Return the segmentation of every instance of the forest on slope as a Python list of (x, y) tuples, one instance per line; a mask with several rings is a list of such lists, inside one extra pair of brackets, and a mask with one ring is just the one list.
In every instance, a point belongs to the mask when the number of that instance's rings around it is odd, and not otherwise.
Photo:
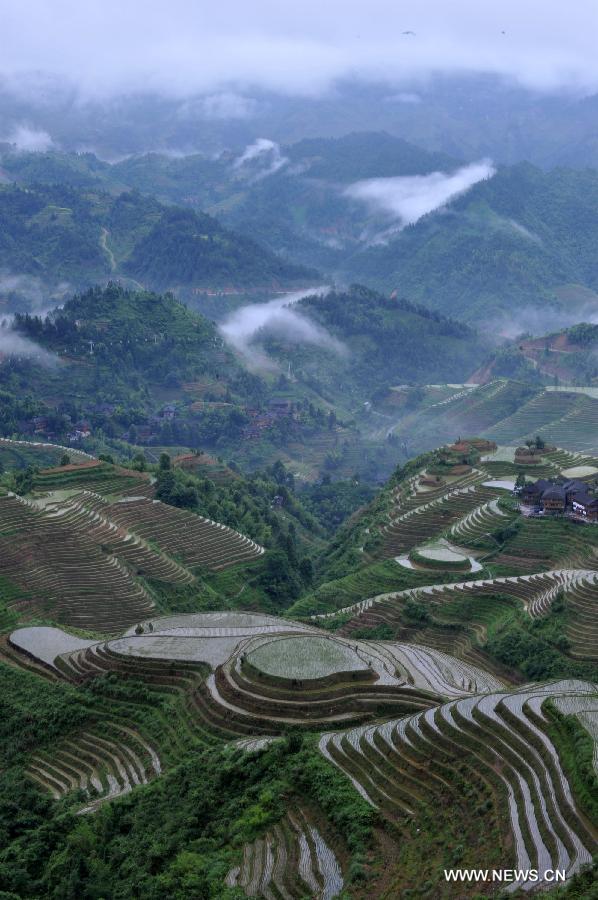
[(87, 287), (99, 280), (120, 277), (143, 283), (146, 287), (193, 288), (251, 287), (272, 288), (309, 278), (311, 274), (299, 266), (284, 262), (249, 238), (228, 230), (207, 214), (164, 206), (154, 199), (132, 192), (116, 195), (57, 184), (39, 184), (32, 186), (0, 185), (0, 268), (5, 276), (15, 276), (18, 294), (18, 277), (27, 276), (38, 278), (47, 295), (62, 281), (73, 287)]
[[(215, 158), (197, 154), (173, 160), (155, 153), (108, 165), (89, 154), (4, 154), (2, 164), (6, 175), (24, 184), (55, 183), (116, 194), (133, 189), (167, 202), (211, 212), (228, 225), (300, 265), (316, 268), (340, 280), (358, 280), (389, 293), (396, 289), (400, 295), (466, 321), (506, 321), (514, 311), (522, 330), (536, 330), (540, 311), (553, 323), (570, 324), (597, 309), (598, 277), (592, 250), (596, 240), (595, 210), (598, 193), (598, 176), (593, 169), (556, 168), (545, 171), (528, 163), (503, 166), (413, 222), (390, 211), (397, 191), (427, 191), (426, 177), (449, 177), (468, 168), (466, 160), (430, 152), (384, 133), (357, 133), (334, 139), (309, 139), (277, 149), (267, 149), (243, 163), (232, 151)], [(126, 194), (120, 203), (141, 204), (145, 224), (136, 255), (128, 246), (126, 271), (135, 278), (147, 277), (160, 287), (173, 284), (175, 259), (181, 282), (202, 282), (198, 265), (202, 259), (215, 284), (227, 284), (245, 273), (248, 284), (271, 284), (284, 279), (300, 279), (307, 273), (260, 253), (252, 264), (245, 239), (225, 239), (205, 217), (200, 217), (206, 246), (199, 251), (194, 237), (197, 221), (173, 212), (151, 233), (146, 217), (159, 216), (155, 204), (144, 207), (140, 198)], [(366, 203), (352, 196), (354, 187), (365, 184), (376, 178), (382, 203)], [(117, 258), (120, 243), (131, 240), (125, 235), (114, 241)], [(119, 205), (116, 201), (114, 228), (118, 231)], [(93, 255), (101, 255), (94, 237)], [(419, 186), (407, 180), (424, 178)]]

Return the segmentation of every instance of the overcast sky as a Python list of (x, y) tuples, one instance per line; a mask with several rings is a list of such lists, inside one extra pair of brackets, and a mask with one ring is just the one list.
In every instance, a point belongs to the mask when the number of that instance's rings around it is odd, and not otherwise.
[(598, 0), (391, 0), (160, 0), (3, 0), (0, 21), (0, 73), (13, 77), (15, 86), (31, 84), (21, 75), (37, 71), (76, 81), (83, 94), (106, 95), (150, 89), (176, 96), (218, 90), (228, 84), (247, 89), (258, 87), (296, 94), (323, 93), (342, 77), (397, 81), (436, 72), (490, 72), (511, 76), (527, 86), (550, 90), (563, 88), (598, 91)]

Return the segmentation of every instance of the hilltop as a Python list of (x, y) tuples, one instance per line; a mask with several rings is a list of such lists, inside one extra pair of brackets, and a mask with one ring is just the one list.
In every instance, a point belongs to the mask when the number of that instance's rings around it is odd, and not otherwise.
[(266, 336), (265, 347), (276, 359), (290, 360), (294, 377), (316, 388), (324, 397), (331, 398), (343, 409), (351, 410), (353, 414), (361, 412), (363, 402), (374, 401), (394, 384), (404, 382), (415, 384), (430, 380), (443, 381), (465, 379), (487, 355), (489, 347), (484, 338), (468, 326), (401, 298), (389, 298), (361, 285), (354, 285), (349, 289), (303, 299), (295, 306), (302, 314), (337, 340), (337, 345), (303, 346), (276, 335)]
[[(6, 394), (0, 419), (5, 435), (35, 435), (60, 443), (72, 443), (102, 452), (102, 442), (124, 441), (133, 445), (208, 449), (254, 471), (281, 458), (300, 478), (312, 481), (324, 472), (346, 479), (357, 472), (374, 481), (390, 472), (397, 459), (397, 447), (359, 430), (355, 419), (378, 388), (383, 392), (395, 378), (421, 379), (425, 355), (435, 360), (434, 375), (443, 380), (456, 370), (464, 376), (485, 358), (483, 346), (473, 330), (402, 301), (390, 301), (362, 288), (298, 304), (316, 327), (328, 329), (340, 352), (317, 347), (303, 347), (266, 334), (267, 351), (280, 362), (280, 372), (251, 374), (223, 341), (214, 323), (180, 303), (173, 295), (134, 290), (112, 282), (105, 288), (94, 288), (72, 298), (46, 318), (17, 313), (14, 324), (17, 334), (32, 342), (28, 358), (9, 357), (0, 368), (0, 382)], [(400, 356), (389, 353), (391, 339), (405, 344)], [(291, 377), (282, 374), (291, 362)], [(408, 339), (415, 332), (417, 344)]]
[(575, 325), (537, 337), (523, 335), (494, 356), (479, 372), (473, 374), (472, 380), (476, 381), (519, 371), (526, 374), (529, 380), (543, 379), (556, 385), (568, 386), (583, 385), (590, 389), (598, 377), (598, 325), (580, 322)]
[(0, 420), (5, 435), (36, 434), (52, 441), (102, 449), (102, 442), (136, 445), (211, 449), (245, 460), (254, 470), (283, 457), (286, 461), (301, 458), (303, 471), (311, 477), (324, 463), (327, 454), (346, 441), (352, 445), (360, 439), (354, 429), (329, 419), (329, 410), (311, 402), (316, 394), (297, 391), (284, 380), (264, 379), (247, 371), (223, 342), (213, 322), (180, 303), (173, 295), (128, 289), (112, 281), (106, 288), (93, 288), (72, 298), (45, 318), (17, 313), (14, 325), (17, 334), (31, 342), (28, 357), (9, 357), (0, 367), (0, 382), (5, 394)]

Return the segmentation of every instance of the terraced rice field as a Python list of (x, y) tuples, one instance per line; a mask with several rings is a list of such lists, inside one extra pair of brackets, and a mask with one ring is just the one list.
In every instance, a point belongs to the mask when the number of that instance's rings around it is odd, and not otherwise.
[(287, 679), (314, 679), (323, 678), (336, 673), (362, 670), (367, 671), (366, 665), (351, 646), (328, 637), (308, 636), (275, 639), (262, 644), (259, 648), (248, 654), (247, 659), (254, 667), (265, 674)]
[(594, 568), (598, 557), (598, 527), (549, 517), (525, 518), (518, 519), (516, 530), (506, 542), (498, 555), (493, 557), (492, 562), (494, 566), (501, 566), (500, 573), (535, 572), (559, 566), (567, 567)]
[(55, 627), (35, 626), (16, 629), (10, 636), (10, 642), (13, 647), (39, 660), (46, 665), (54, 667), (54, 662), (57, 656), (92, 646), (97, 641), (83, 639)]
[[(131, 628), (119, 638), (93, 643), (47, 627), (19, 629), (11, 635), (12, 647), (77, 684), (110, 673), (143, 682), (150, 693), (144, 701), (158, 721), (148, 733), (143, 711), (130, 704), (110, 706), (98, 722), (74, 732), (48, 748), (31, 753), (26, 774), (56, 798), (81, 790), (81, 812), (93, 812), (98, 805), (142, 785), (190, 750), (227, 742), (254, 754), (292, 726), (323, 732), (319, 747), (325, 758), (345, 774), (362, 797), (401, 829), (434, 816), (440, 792), (443, 807), (475, 828), (475, 807), (485, 796), (500, 827), (504, 864), (522, 868), (564, 868), (570, 876), (589, 860), (597, 848), (595, 831), (578, 809), (557, 752), (550, 740), (543, 702), (551, 698), (562, 712), (575, 715), (595, 738), (598, 730), (598, 686), (586, 682), (566, 681), (507, 690), (501, 679), (473, 662), (418, 643), (353, 639), (350, 624), (391, 621), (396, 603), (414, 595), (441, 606), (455, 596), (512, 594), (533, 614), (541, 615), (559, 590), (583, 590), (598, 580), (598, 573), (573, 570), (479, 582), (430, 586), (374, 599), (358, 606), (355, 619), (332, 636), (311, 626), (261, 614), (225, 612), (165, 616), (143, 621), (141, 635)], [(294, 804), (284, 818), (243, 849), (242, 859), (227, 873), (226, 885), (239, 888), (246, 896), (334, 897), (343, 886), (343, 874), (334, 850), (308, 812)], [(170, 698), (169, 713), (160, 712), (165, 698)]]
[(498, 489), (480, 484), (484, 477), (483, 473), (477, 473), (470, 479), (465, 479), (438, 491), (437, 496), (427, 496), (415, 494), (408, 496), (399, 496), (396, 511), (392, 513), (390, 522), (381, 528), (384, 538), (382, 556), (391, 557), (406, 552), (439, 536), (476, 509), (497, 497)]
[[(572, 656), (585, 659), (598, 659), (598, 629), (596, 612), (598, 608), (598, 572), (587, 569), (557, 569), (533, 574), (432, 585), (379, 595), (330, 614), (325, 614), (325, 618), (352, 615), (338, 633), (348, 637), (355, 631), (365, 628), (375, 628), (382, 625), (396, 628), (401, 625), (404, 605), (413, 599), (425, 604), (436, 618), (445, 619), (444, 607), (459, 600), (475, 599), (481, 602), (478, 612), (482, 618), (470, 620), (467, 625), (474, 640), (485, 640), (485, 600), (490, 606), (490, 611), (499, 601), (497, 595), (513, 598), (533, 618), (545, 615), (557, 597), (563, 594), (569, 614), (567, 618), (566, 634), (570, 642), (570, 652)], [(482, 661), (469, 641), (461, 646), (456, 645), (450, 635), (446, 635), (447, 644), (443, 643), (438, 646), (478, 664), (487, 665), (487, 661)], [(420, 637), (416, 632), (412, 638), (426, 642), (431, 640), (427, 632)], [(451, 621), (449, 612), (447, 621)]]
[(236, 531), (212, 521), (143, 497), (126, 498), (112, 502), (95, 491), (51, 492), (36, 500), (27, 500), (12, 494), (0, 498), (0, 574), (12, 580), (27, 598), (30, 609), (49, 615), (58, 622), (85, 629), (113, 633), (148, 617), (154, 606), (153, 599), (137, 577), (142, 576), (175, 585), (192, 583), (195, 577), (190, 567), (201, 566), (216, 570), (258, 558), (264, 551), (259, 545)]
[(57, 799), (74, 790), (79, 790), (88, 795), (89, 801), (79, 812), (91, 812), (101, 803), (130, 792), (137, 785), (144, 784), (161, 773), (161, 764), (157, 752), (138, 732), (117, 722), (103, 722), (101, 732), (91, 730), (78, 733), (68, 740), (52, 747), (50, 752), (37, 752), (32, 755), (26, 770), (29, 777), (51, 793)]
[(450, 530), (450, 536), (459, 542), (467, 544), (469, 542), (479, 540), (486, 537), (495, 530), (505, 527), (517, 517), (517, 512), (508, 512), (500, 507), (498, 499), (493, 499), (477, 506), (454, 524)]
[(595, 466), (583, 465), (578, 465), (564, 470), (560, 473), (566, 478), (571, 479), (583, 479), (597, 474), (598, 470)]
[(56, 621), (91, 630), (117, 631), (140, 619), (146, 618), (153, 608), (153, 600), (127, 567), (114, 556), (103, 552), (100, 546), (87, 534), (59, 524), (51, 515), (19, 497), (10, 495), (0, 498), (0, 573), (10, 579), (27, 594), (29, 607), (43, 612), (47, 610)]
[(92, 459), (78, 465), (52, 468), (43, 470), (36, 474), (34, 480), (34, 487), (36, 491), (41, 492), (61, 490), (87, 490), (99, 492), (106, 496), (111, 496), (139, 494), (151, 489), (151, 479), (148, 474), (135, 471), (116, 466)]
[(67, 453), (71, 459), (71, 463), (79, 463), (88, 462), (93, 459), (89, 454), (73, 448), (49, 443), (22, 441), (5, 438), (0, 438), (0, 461), (5, 469), (24, 469), (31, 465), (41, 467), (58, 465), (63, 455)]
[[(514, 444), (521, 445), (529, 436), (533, 437), (545, 427), (550, 431), (554, 424), (571, 412), (572, 404), (578, 403), (578, 397), (569, 394), (543, 391), (524, 404), (513, 414), (496, 425), (487, 429), (483, 436), (493, 440), (500, 444)], [(553, 440), (561, 446), (560, 442)]]
[(244, 846), (242, 863), (230, 870), (226, 878), (227, 886), (240, 888), (246, 896), (270, 898), (280, 897), (301, 900), (307, 896), (316, 900), (331, 900), (341, 893), (344, 883), (341, 868), (334, 852), (326, 842), (317, 827), (300, 807), (290, 812), (261, 838)]
[[(209, 728), (219, 736), (273, 736), (291, 725), (313, 728), (330, 726), (332, 722), (366, 721), (381, 714), (428, 707), (447, 697), (461, 696), (474, 690), (493, 690), (501, 687), (501, 682), (475, 666), (434, 649), (389, 642), (359, 641), (327, 635), (308, 625), (281, 621), (257, 626), (261, 617), (244, 615), (245, 624), (234, 624), (240, 617), (232, 613), (227, 626), (224, 613), (173, 617), (155, 622), (155, 631), (94, 643), (72, 638), (55, 630), (20, 629), (11, 635), (11, 643), (75, 682), (91, 679), (104, 672), (116, 672), (160, 684), (177, 684), (188, 698), (185, 702), (188, 713), (200, 728)], [(214, 672), (204, 680), (195, 675), (199, 664), (207, 664)], [(221, 624), (212, 624), (217, 616)]]
[[(242, 535), (212, 521), (135, 494), (122, 496), (116, 483), (110, 496), (72, 482), (72, 470), (57, 474), (62, 486), (30, 501), (13, 495), (0, 497), (0, 628), (10, 629), (18, 612), (49, 613), (59, 622), (104, 632), (103, 640), (89, 640), (52, 626), (21, 627), (0, 641), (1, 659), (80, 691), (89, 708), (73, 731), (30, 750), (26, 775), (56, 799), (76, 791), (80, 813), (93, 813), (100, 804), (138, 788), (196, 751), (227, 745), (255, 755), (290, 730), (321, 733), (320, 752), (409, 844), (438, 817), (465, 842), (474, 841), (487, 825), (504, 867), (578, 870), (598, 851), (598, 833), (578, 807), (555, 744), (547, 699), (566, 715), (574, 715), (594, 740), (594, 766), (598, 773), (598, 686), (585, 680), (512, 686), (517, 675), (495, 663), (482, 648), (499, 606), (523, 609), (531, 618), (544, 617), (562, 596), (569, 655), (585, 662), (598, 660), (598, 574), (592, 529), (535, 520), (522, 520), (497, 554), (489, 535), (510, 525), (516, 518), (488, 470), (484, 466), (422, 490), (418, 474), (394, 491), (391, 517), (383, 523), (384, 554), (428, 552), (430, 565), (452, 561), (468, 543), (487, 551), (501, 577), (423, 584), (419, 573), (401, 582), (418, 586), (365, 599), (337, 612), (344, 622), (336, 632), (323, 632), (316, 624), (243, 611), (155, 615), (151, 593), (159, 582), (183, 586), (194, 582), (196, 567), (217, 569), (258, 558), (263, 549)], [(333, 830), (292, 798), (283, 818), (243, 848), (225, 883), (250, 897), (331, 898), (343, 890), (344, 878)], [(547, 452), (546, 466), (555, 471), (593, 467), (597, 460), (561, 449)], [(409, 604), (432, 613), (429, 621), (405, 616)], [(396, 640), (363, 639), (371, 628)], [(435, 852), (437, 833), (427, 846)]]
[(204, 566), (210, 569), (218, 570), (234, 564), (247, 562), (257, 558), (264, 552), (263, 548), (250, 539), (228, 527), (193, 513), (144, 498), (127, 497), (108, 506), (105, 515), (113, 522), (138, 536), (189, 567)]
[[(503, 854), (516, 868), (545, 870), (561, 868), (571, 875), (589, 862), (597, 847), (596, 834), (576, 805), (557, 752), (548, 735), (542, 707), (545, 700), (596, 697), (596, 686), (586, 682), (563, 681), (552, 684), (530, 686), (513, 693), (498, 692), (462, 698), (400, 719), (324, 734), (320, 742), (321, 753), (349, 778), (362, 797), (392, 820), (423, 817), (436, 806), (439, 786), (445, 795), (452, 791), (450, 768), (470, 769), (472, 778), (491, 786), (498, 801), (508, 816), (508, 833), (503, 835)], [(461, 807), (465, 798), (454, 796), (455, 811)]]
[(598, 451), (598, 401), (582, 393), (558, 391), (543, 391), (524, 404), (512, 415), (486, 430), (483, 435), (499, 443), (522, 443), (538, 434), (547, 441), (572, 451), (594, 452)]

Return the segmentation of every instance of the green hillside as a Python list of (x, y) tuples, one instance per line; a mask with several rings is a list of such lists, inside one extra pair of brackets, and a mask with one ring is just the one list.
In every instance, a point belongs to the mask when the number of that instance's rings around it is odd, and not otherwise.
[[(281, 459), (302, 480), (313, 481), (326, 470), (347, 479), (357, 472), (373, 481), (385, 476), (396, 463), (396, 449), (360, 434), (351, 420), (335, 416), (333, 405), (308, 385), (275, 373), (259, 376), (246, 370), (224, 343), (212, 321), (191, 311), (172, 295), (131, 290), (111, 281), (105, 288), (94, 288), (72, 298), (46, 318), (17, 313), (13, 328), (33, 347), (31, 358), (8, 357), (0, 367), (0, 428), (3, 436), (31, 438), (129, 458), (141, 447), (156, 461), (162, 446), (176, 454), (186, 450), (208, 450), (242, 466), (244, 470), (256, 471)], [(41, 359), (35, 347), (43, 349), (47, 355)]]
[[(196, 155), (175, 159), (153, 154), (105, 164), (89, 154), (16, 154), (3, 159), (4, 168), (22, 184), (61, 183), (64, 187), (33, 188), (33, 192), (50, 191), (44, 204), (31, 211), (33, 234), (52, 225), (63, 252), (69, 248), (69, 210), (76, 206), (78, 250), (73, 244), (72, 255), (98, 274), (106, 272), (106, 254), (100, 246), (101, 226), (109, 229), (104, 243), (113, 252), (122, 273), (158, 286), (271, 286), (310, 275), (255, 248), (251, 241), (221, 229), (199, 212), (196, 218), (179, 213), (168, 214), (149, 194), (163, 201), (210, 212), (226, 225), (301, 264), (403, 296), (464, 321), (501, 322), (509, 331), (546, 330), (546, 321), (569, 324), (597, 309), (598, 277), (593, 250), (596, 240), (595, 208), (598, 196), (598, 177), (595, 171), (560, 168), (544, 171), (528, 163), (500, 167), (494, 176), (477, 184), (443, 208), (398, 231), (401, 222), (347, 196), (344, 188), (360, 180), (454, 172), (463, 162), (444, 154), (429, 152), (384, 133), (358, 133), (335, 139), (308, 139), (280, 149), (287, 162), (271, 173), (261, 157), (239, 167), (231, 152), (216, 159)], [(118, 195), (127, 190), (140, 191), (147, 199), (125, 193), (119, 203), (134, 206), (123, 233), (119, 229)], [(72, 196), (57, 196), (70, 185), (75, 191), (87, 190), (85, 211)], [(70, 268), (76, 276), (75, 261), (67, 257)], [(107, 203), (110, 209), (92, 211)], [(112, 192), (107, 201), (101, 190)], [(392, 224), (395, 233), (384, 236)]]
[(354, 285), (350, 289), (307, 298), (299, 302), (296, 308), (340, 342), (335, 348), (324, 343), (322, 347), (302, 346), (284, 339), (266, 336), (266, 348), (277, 358), (291, 360), (294, 376), (319, 390), (324, 397), (332, 398), (344, 409), (350, 409), (354, 414), (362, 411), (364, 402), (374, 400), (394, 384), (404, 382), (415, 384), (430, 381), (465, 380), (484, 358), (488, 347), (483, 337), (467, 326), (402, 299), (390, 299), (361, 285)]
[(544, 172), (528, 164), (520, 164), (512, 168), (500, 168), (495, 176), (474, 186), (464, 195), (452, 201), (442, 215), (431, 214), (403, 231), (386, 245), (357, 251), (345, 264), (350, 273), (389, 291), (397, 288), (412, 299), (467, 321), (500, 319), (509, 311), (515, 313), (514, 325), (524, 331), (539, 324), (524, 315), (531, 310), (561, 310), (573, 321), (579, 308), (588, 303), (593, 310), (597, 299), (579, 289), (577, 303), (573, 289), (563, 298), (565, 285), (585, 286), (595, 291), (598, 287), (598, 277), (593, 250), (596, 237), (596, 220), (593, 212), (598, 196), (598, 175), (592, 170), (577, 171), (560, 169)]
[(28, 188), (0, 185), (0, 268), (8, 272), (37, 277), (50, 287), (64, 280), (77, 287), (86, 286), (102, 279), (130, 275), (147, 286), (206, 289), (226, 286), (270, 288), (310, 277), (309, 272), (280, 260), (252, 240), (229, 231), (205, 214), (174, 210), (138, 193), (127, 193), (116, 196), (96, 190), (86, 190), (68, 186), (39, 184)]

